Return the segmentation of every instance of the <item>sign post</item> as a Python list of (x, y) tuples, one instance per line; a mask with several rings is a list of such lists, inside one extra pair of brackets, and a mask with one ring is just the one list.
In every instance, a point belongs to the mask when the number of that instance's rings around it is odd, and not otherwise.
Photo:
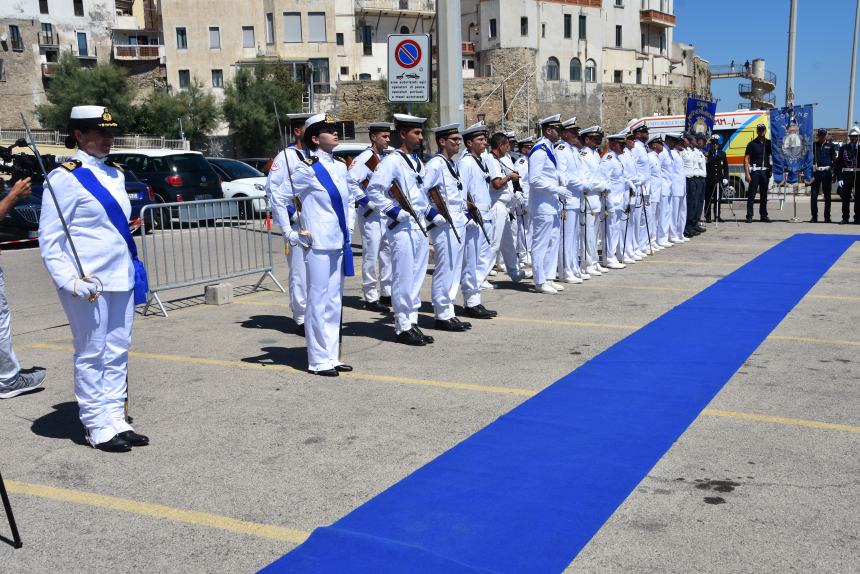
[(394, 34), (388, 36), (388, 90), (387, 97), (389, 102), (416, 103), (424, 103), (432, 101), (431, 43), (429, 34)]

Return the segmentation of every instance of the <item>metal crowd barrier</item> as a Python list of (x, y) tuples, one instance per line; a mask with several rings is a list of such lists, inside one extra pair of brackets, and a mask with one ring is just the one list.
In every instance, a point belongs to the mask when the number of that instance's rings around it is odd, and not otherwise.
[(141, 211), (141, 228), (142, 260), (147, 270), (149, 282), (149, 291), (143, 312), (144, 316), (154, 301), (164, 316), (169, 316), (158, 294), (162, 291), (202, 284), (210, 284), (231, 278), (260, 273), (260, 278), (254, 286), (255, 291), (268, 276), (283, 293), (284, 289), (272, 273), (272, 239), (267, 203), (255, 198), (224, 199), (147, 205)]

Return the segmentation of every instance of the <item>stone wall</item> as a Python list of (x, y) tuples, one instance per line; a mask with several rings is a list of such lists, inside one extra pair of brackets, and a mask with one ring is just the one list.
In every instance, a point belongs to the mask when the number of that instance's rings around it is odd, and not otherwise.
[(0, 82), (0, 127), (21, 127), (20, 111), (24, 113), (30, 126), (39, 127), (35, 115), (35, 106), (43, 101), (45, 92), (42, 80), (42, 75), (38, 52), (38, 23), (28, 19), (24, 20), (4, 19), (4, 31), (8, 32), (8, 25), (17, 25), (23, 41), (23, 51), (14, 50), (10, 38), (0, 44), (0, 58), (3, 62), (5, 80)]
[(601, 89), (602, 113), (602, 124), (607, 133), (614, 133), (624, 128), (630, 119), (658, 114), (663, 115), (676, 115), (685, 113), (687, 89), (657, 86), (618, 84), (603, 84)]

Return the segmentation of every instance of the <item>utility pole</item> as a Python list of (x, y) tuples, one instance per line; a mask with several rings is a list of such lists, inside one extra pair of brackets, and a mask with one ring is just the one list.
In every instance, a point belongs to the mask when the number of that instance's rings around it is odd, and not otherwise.
[(856, 68), (857, 47), (858, 31), (858, 26), (860, 26), (860, 0), (857, 0), (855, 14), (855, 18), (853, 42), (853, 47), (851, 65), (847, 124), (846, 129), (852, 128), (854, 109), (853, 111), (854, 103), (855, 82)]
[[(787, 107), (792, 107), (794, 102), (795, 49), (796, 39), (797, 5), (797, 0), (790, 0), (790, 20), (789, 25), (788, 48), (785, 105)], [(858, 0), (858, 5), (860, 5), (860, 0)], [(855, 38), (856, 36), (856, 28), (855, 30)]]
[(436, 2), (437, 6), (438, 40), (438, 63), (439, 69), (437, 85), (439, 104), (439, 125), (446, 125), (450, 123), (456, 123), (463, 126), (464, 116), (462, 66), (461, 7), (461, 0), (442, 0)]

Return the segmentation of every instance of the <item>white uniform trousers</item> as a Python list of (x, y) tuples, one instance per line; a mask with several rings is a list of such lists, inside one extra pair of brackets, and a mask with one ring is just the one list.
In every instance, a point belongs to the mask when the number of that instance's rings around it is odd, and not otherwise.
[(521, 267), (530, 262), (529, 249), (530, 244), (529, 229), (529, 214), (523, 215), (518, 207), (514, 212), (515, 219), (511, 224), (512, 233), (515, 238), (517, 257)]
[[(290, 308), (295, 322), (299, 325), (304, 324), (305, 319), (307, 292), (306, 265), (305, 267), (303, 249), (298, 245), (294, 246), (289, 244), (285, 236), (285, 245), (288, 245), (289, 252), (287, 256), (287, 260), (289, 269), (288, 278), (288, 286), (290, 301)], [(293, 224), (293, 230), (298, 232), (300, 229), (299, 225)]]
[[(391, 296), (391, 263), (390, 248), (385, 238), (385, 226), (388, 220), (375, 211), (365, 206), (360, 205), (357, 209), (357, 219), (362, 239), (362, 290), (365, 301), (370, 302), (378, 301), (381, 296)], [(367, 211), (371, 211), (368, 217), (364, 215)]]
[(506, 272), (510, 275), (517, 275), (520, 271), (520, 267), (517, 255), (516, 242), (509, 211), (508, 207), (500, 202), (496, 202), (491, 209), (493, 220), (493, 245), (495, 256), (494, 263), (501, 256), (506, 268)]
[(602, 219), (601, 210), (601, 200), (599, 195), (591, 193), (584, 196), (584, 201), (586, 201), (586, 211), (584, 215), (584, 225), (585, 257), (583, 265), (587, 268), (599, 262), (597, 249), (598, 229)]
[(580, 224), (582, 212), (579, 209), (573, 210), (566, 209), (562, 211), (563, 217), (560, 222), (560, 235), (558, 253), (558, 273), (562, 278), (581, 275), (579, 263), (579, 258), (582, 226)]
[(678, 208), (676, 223), (677, 235), (679, 237), (683, 237), (683, 233), (686, 228), (687, 222), (687, 210), (686, 197), (679, 197)]
[[(473, 307), (481, 303), (480, 287), (484, 279), (480, 275), (482, 246), (486, 246), (487, 242), (479, 228), (473, 221), (465, 226), (463, 237), (462, 264), (460, 282), (460, 288), (463, 294), (464, 306)], [(451, 287), (450, 295), (453, 301), (456, 297), (456, 284)], [(485, 229), (490, 227), (485, 221)]]
[(632, 256), (633, 252), (641, 250), (640, 233), (640, 228), (642, 225), (643, 196), (640, 194), (630, 200), (632, 201), (630, 214), (631, 218), (628, 233), (629, 248), (632, 250), (628, 253)]
[(306, 250), (298, 248), (302, 252), (307, 276), (307, 309), (305, 319), (305, 330), (309, 369), (315, 371), (332, 369), (341, 362), (338, 358), (340, 347), (339, 335), (343, 297), (342, 250), (322, 250), (311, 248)]
[(685, 212), (682, 218), (681, 211), (682, 206), (685, 207), (685, 197), (673, 196), (670, 199), (670, 207), (668, 215), (669, 220), (668, 234), (670, 240), (675, 240), (682, 237), (686, 218)]
[(395, 316), (395, 332), (399, 334), (412, 328), (418, 322), (418, 311), (421, 305), (420, 291), (427, 270), (429, 253), (429, 243), (420, 230), (407, 228), (405, 223), (401, 223), (393, 230), (386, 230), (387, 240), (391, 248), (392, 262), (392, 304)]
[(12, 347), (11, 316), (5, 291), (5, 277), (2, 269), (0, 269), (0, 384), (7, 384), (12, 382), (18, 377), (20, 370), (20, 365)]
[[(495, 263), (498, 250), (494, 245), (493, 241), (495, 237), (494, 230), (494, 220), (495, 214), (491, 208), (489, 211), (480, 213), (484, 220), (484, 226), (491, 243), (487, 243), (482, 234), (479, 244), (479, 260), (478, 273), (479, 285), (485, 281), (489, 274)], [(498, 239), (501, 240), (501, 235)]]
[(68, 318), (73, 337), (75, 395), (78, 403), (80, 420), (86, 429), (89, 442), (94, 445), (108, 441), (116, 434), (134, 429), (125, 422), (124, 404), (127, 394), (127, 364), (134, 314), (133, 291), (103, 292), (93, 304), (84, 298), (77, 298), (60, 289), (59, 298)]
[(659, 226), (658, 231), (658, 242), (663, 243), (668, 242), (672, 236), (672, 224), (673, 204), (672, 197), (668, 195), (664, 195), (661, 199), (658, 211)]
[(540, 285), (555, 278), (558, 265), (558, 253), (560, 229), (560, 218), (557, 212), (552, 214), (542, 213), (533, 214), (531, 222), (532, 231), (531, 235), (532, 241), (532, 261), (534, 281), (535, 285)]
[[(431, 298), (436, 318), (442, 320), (450, 319), (455, 316), (454, 309), (454, 302), (462, 271), (463, 263), (463, 244), (458, 242), (450, 225), (445, 223), (436, 226), (429, 231), (434, 250), (434, 257), (435, 263), (431, 287)], [(465, 226), (456, 228), (462, 242), (465, 235)]]
[(607, 263), (618, 262), (623, 255), (623, 247), (624, 217), (626, 216), (621, 198), (615, 199), (611, 197), (609, 199), (609, 219), (607, 229), (608, 237), (604, 239), (605, 247), (605, 259)]
[(640, 234), (639, 238), (640, 244), (640, 249), (645, 253), (650, 254), (651, 248), (656, 241), (656, 230), (655, 226), (657, 223), (657, 202), (651, 201), (646, 201), (643, 208), (642, 219), (642, 224), (640, 227)]

